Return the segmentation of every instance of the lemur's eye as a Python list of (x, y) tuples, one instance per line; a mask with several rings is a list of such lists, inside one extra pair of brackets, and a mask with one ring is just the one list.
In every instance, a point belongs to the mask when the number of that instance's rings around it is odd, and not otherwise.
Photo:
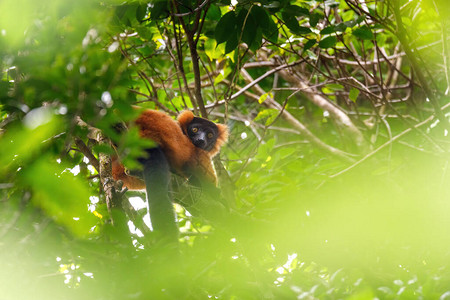
[(199, 128), (196, 127), (192, 128), (192, 132), (195, 133), (199, 132), (198, 131), (198, 129)]
[(208, 133), (207, 137), (210, 139), (213, 138), (213, 133)]

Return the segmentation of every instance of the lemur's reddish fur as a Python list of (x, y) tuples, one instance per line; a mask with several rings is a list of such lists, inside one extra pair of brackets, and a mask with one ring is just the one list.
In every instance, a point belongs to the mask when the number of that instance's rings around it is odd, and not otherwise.
[[(208, 151), (195, 147), (194, 145), (186, 134), (187, 127), (194, 118), (193, 112), (188, 111), (184, 111), (178, 116), (177, 121), (173, 120), (170, 116), (163, 112), (154, 110), (144, 110), (135, 122), (139, 128), (140, 136), (155, 142), (160, 146), (166, 157), (172, 170), (178, 174), (185, 177), (187, 176), (186, 172), (197, 173), (201, 176), (217, 184), (217, 177), (211, 160), (219, 151), (221, 146), (226, 142), (228, 135), (227, 126), (220, 124), (216, 124), (219, 132), (214, 148)], [(145, 189), (145, 183), (142, 179), (127, 174), (125, 169), (116, 156), (113, 160), (112, 171), (114, 180), (121, 180), (128, 189), (133, 190), (138, 190)]]

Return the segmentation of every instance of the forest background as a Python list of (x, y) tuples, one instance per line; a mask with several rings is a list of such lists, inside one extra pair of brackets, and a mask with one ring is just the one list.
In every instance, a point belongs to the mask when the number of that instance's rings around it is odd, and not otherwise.
[[(445, 0), (325, 0), (232, 1), (198, 0), (119, 1), (0, 0), (0, 299), (423, 299), (450, 299), (450, 230), (449, 117), (450, 59), (449, 45), (450, 3)], [(135, 118), (131, 104), (164, 111), (173, 116), (187, 107), (200, 116), (229, 125), (230, 138), (215, 161), (222, 196), (210, 199), (174, 175), (172, 195), (181, 232), (179, 256), (175, 257), (151, 234), (144, 192), (123, 192), (111, 177), (112, 142), (128, 167), (133, 168), (145, 145), (134, 130), (118, 136), (112, 125)]]

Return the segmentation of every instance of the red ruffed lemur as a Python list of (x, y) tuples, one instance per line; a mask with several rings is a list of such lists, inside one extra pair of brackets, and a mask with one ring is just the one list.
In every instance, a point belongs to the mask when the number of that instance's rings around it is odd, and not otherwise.
[(228, 135), (227, 125), (216, 124), (206, 119), (195, 117), (191, 111), (185, 111), (180, 114), (176, 121), (164, 112), (153, 110), (144, 110), (135, 122), (139, 129), (140, 137), (154, 141), (159, 146), (146, 150), (148, 157), (138, 159), (143, 166), (143, 172), (138, 175), (134, 173), (127, 173), (124, 167), (117, 158), (113, 158), (112, 172), (114, 180), (121, 180), (128, 189), (135, 190), (146, 189), (152, 226), (155, 231), (160, 231), (173, 240), (177, 238), (178, 234), (172, 202), (168, 194), (171, 171), (186, 178), (194, 177), (217, 184), (217, 177), (211, 160), (219, 151), (221, 146), (226, 142)]

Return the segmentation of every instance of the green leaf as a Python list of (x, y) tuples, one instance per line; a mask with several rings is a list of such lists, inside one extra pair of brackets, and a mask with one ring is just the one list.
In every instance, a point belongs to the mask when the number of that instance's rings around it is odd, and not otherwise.
[(209, 58), (211, 60), (219, 58), (217, 57), (216, 56), (216, 48), (217, 44), (215, 39), (206, 39), (205, 43), (204, 44), (204, 49), (205, 53)]
[(254, 121), (259, 121), (269, 118), (267, 119), (272, 119), (276, 117), (278, 115), (279, 111), (276, 109), (265, 109), (261, 111), (260, 111), (256, 117), (255, 117)]
[[(152, 37), (153, 37), (153, 33), (148, 27), (140, 25), (141, 26), (136, 26), (136, 30), (141, 38), (143, 38), (147, 40), (151, 41)], [(147, 49), (149, 49), (148, 45), (147, 47), (146, 45)], [(141, 50), (140, 48), (139, 50)]]
[(215, 78), (214, 83), (216, 85), (218, 84), (226, 78), (227, 78), (230, 73), (232, 72), (232, 68), (231, 68), (227, 65), (225, 65), (223, 71)]
[(305, 8), (295, 5), (289, 5), (283, 9), (283, 12), (294, 15), (295, 16), (309, 16), (310, 14), (309, 10)]
[(233, 35), (236, 35), (236, 17), (234, 11), (230, 11), (223, 16), (222, 17), (218, 23), (215, 30), (215, 38), (217, 42), (217, 44), (220, 44), (224, 42), (229, 40)]
[(112, 155), (115, 153), (111, 146), (104, 144), (101, 144), (93, 146), (93, 151), (97, 153), (103, 153), (107, 154)]
[[(167, 94), (166, 90), (164, 89), (158, 89), (157, 92), (157, 97), (159, 102), (166, 102), (168, 97)], [(174, 84), (176, 83), (178, 84), (176, 80)]]
[(297, 31), (298, 32), (294, 32), (297, 34), (306, 34), (311, 33), (311, 29), (307, 27), (301, 26), (300, 25)]
[(298, 22), (298, 21), (294, 15), (284, 12), (282, 12), (282, 19), (287, 27), (293, 32), (295, 32), (300, 26)]
[(251, 11), (251, 14), (256, 21), (259, 27), (260, 27), (265, 30), (270, 29), (271, 25), (270, 22), (274, 23), (273, 22), (270, 18), (266, 10), (259, 6), (254, 6)]
[(344, 32), (346, 30), (347, 26), (346, 27), (345, 23), (340, 23), (335, 26), (335, 31), (338, 32)]
[(150, 15), (152, 19), (159, 19), (166, 18), (168, 15), (169, 10), (168, 9), (168, 4), (166, 0), (161, 0), (153, 3), (153, 6), (150, 11)]
[(265, 109), (261, 111), (260, 111), (256, 117), (255, 117), (254, 121), (264, 121), (265, 126), (266, 125), (270, 125), (277, 117), (279, 113), (280, 112), (276, 109)]
[(315, 27), (318, 23), (321, 18), (321, 15), (314, 13), (315, 14), (311, 14), (309, 20), (310, 18), (309, 22), (311, 27)]
[(227, 54), (231, 52), (237, 48), (238, 44), (238, 37), (236, 32), (233, 32), (229, 38), (226, 43), (225, 52), (225, 54)]
[(237, 18), (238, 20), (238, 29), (242, 29), (242, 42), (245, 42), (249, 47), (253, 42), (255, 38), (257, 29), (257, 25), (255, 19), (254, 21), (253, 15), (249, 13), (247, 9), (242, 9), (239, 13)]
[(303, 34), (307, 34), (311, 32), (310, 28), (300, 26), (298, 21), (295, 16), (295, 15), (284, 12), (282, 12), (282, 17), (285, 24), (292, 32), (292, 33), (300, 35)]
[(305, 51), (309, 49), (315, 45), (317, 41), (314, 39), (309, 40), (304, 46), (303, 49)]
[(349, 20), (351, 21), (347, 21), (343, 23), (347, 28), (351, 28), (355, 26), (356, 25), (356, 21), (354, 20)]
[(211, 5), (207, 12), (206, 19), (208, 20), (212, 20), (216, 21), (220, 19), (221, 15), (221, 13), (219, 7), (215, 5)]
[(261, 47), (262, 43), (262, 29), (259, 27), (258, 27), (256, 32), (255, 37), (251, 45), (250, 44), (250, 48), (252, 51), (256, 51)]
[(333, 83), (331, 84), (327, 84), (326, 86), (331, 90), (336, 91), (343, 90), (344, 88), (341, 84), (337, 84)]
[(275, 112), (266, 120), (265, 125), (268, 126), (272, 124), (278, 116), (279, 112)]
[(133, 3), (131, 4), (125, 4), (118, 7), (117, 8), (115, 12), (117, 17), (121, 20), (121, 22), (127, 26), (132, 26), (136, 23), (138, 12), (137, 13), (138, 5), (139, 4)]
[(142, 4), (138, 6), (136, 12), (136, 18), (138, 21), (142, 21), (145, 18), (147, 10), (147, 6), (146, 4)]
[(359, 90), (355, 88), (351, 88), (350, 92), (349, 93), (349, 99), (354, 102), (356, 102), (358, 96), (360, 92)]
[(262, 28), (263, 36), (269, 41), (275, 44), (277, 43), (278, 39), (279, 32), (278, 31), (278, 27), (277, 25), (271, 17), (269, 17), (269, 19), (268, 28)]
[(46, 108), (39, 108), (31, 111), (25, 116), (24, 121), (25, 126), (19, 127), (10, 127), (6, 133), (0, 136), (0, 176), (14, 169), (17, 169), (17, 165), (22, 163), (22, 164), (27, 162), (42, 151), (41, 149), (47, 144), (44, 141), (48, 140), (59, 131), (64, 129), (64, 125), (60, 119), (55, 118), (50, 110)]
[(266, 93), (262, 95), (261, 96), (258, 100), (259, 103), (261, 104), (269, 97), (273, 98), (273, 96), (272, 92), (267, 92), (269, 93)]
[(87, 185), (78, 178), (73, 176), (70, 172), (67, 172), (56, 163), (56, 159), (52, 159), (49, 157), (42, 157), (26, 168), (21, 177), (24, 184), (31, 187), (33, 191), (33, 195), (31, 200), (33, 204), (39, 207), (58, 223), (65, 226), (76, 236), (83, 237), (89, 234), (89, 230), (94, 226), (97, 220), (92, 213), (88, 212), (87, 207), (90, 202), (89, 199), (90, 195)]
[(335, 26), (331, 25), (333, 26), (329, 26), (325, 28), (320, 31), (320, 34), (325, 35), (333, 33), (336, 31)]
[(330, 36), (323, 39), (319, 42), (319, 47), (325, 49), (329, 48), (334, 47), (337, 42), (337, 38), (334, 36)]
[(359, 24), (366, 19), (366, 16), (364, 15), (360, 15), (356, 20), (356, 24)]
[(374, 36), (371, 30), (365, 25), (361, 27), (354, 30), (353, 33), (354, 36), (363, 40), (373, 40), (374, 38)]

